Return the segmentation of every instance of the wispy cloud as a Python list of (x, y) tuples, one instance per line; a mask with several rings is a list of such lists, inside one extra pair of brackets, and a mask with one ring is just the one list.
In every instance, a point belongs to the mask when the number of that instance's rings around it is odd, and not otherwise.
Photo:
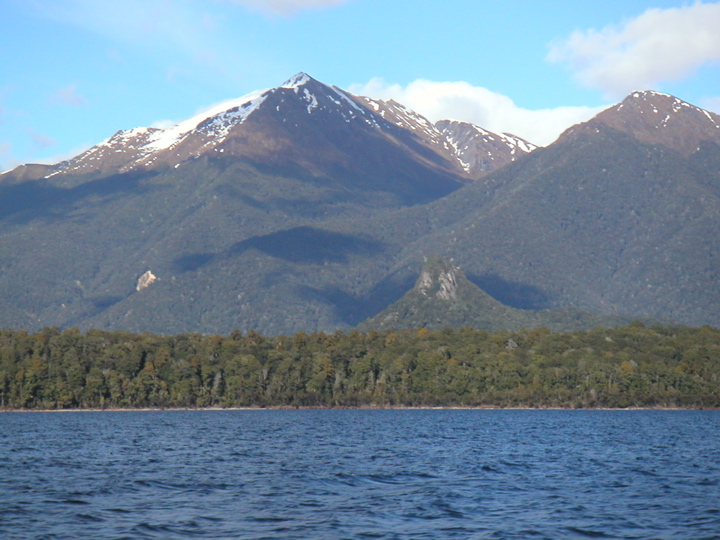
[(707, 110), (711, 111), (715, 113), (720, 114), (720, 96), (716, 96), (714, 97), (710, 97), (703, 100), (700, 105)]
[(22, 163), (12, 155), (12, 149), (10, 144), (6, 142), (0, 142), (0, 174), (8, 171), (13, 169)]
[(691, 5), (667, 9), (649, 9), (636, 18), (617, 26), (610, 26), (600, 30), (591, 29), (572, 33), (568, 38), (551, 44), (547, 57), (548, 61), (566, 64), (574, 74), (577, 81), (585, 86), (602, 90), (606, 96), (616, 98), (635, 90), (656, 88), (665, 81), (677, 81), (685, 78), (707, 63), (720, 61), (720, 2), (705, 3), (699, 1)]
[(531, 110), (517, 106), (511, 98), (482, 87), (474, 86), (466, 82), (438, 82), (426, 80), (416, 80), (404, 87), (396, 84), (389, 84), (377, 78), (363, 85), (353, 85), (350, 89), (353, 93), (386, 100), (393, 99), (423, 115), (433, 122), (443, 119), (463, 121), (472, 123), (497, 133), (512, 133), (538, 145), (546, 145), (552, 143), (563, 131), (572, 125), (589, 119), (603, 108), (581, 107), (565, 107)]
[(126, 68), (135, 62), (139, 65), (155, 65), (157, 74), (165, 74), (168, 81), (177, 82), (190, 80), (201, 81), (203, 85), (247, 84), (249, 79), (258, 79), (261, 72), (274, 73), (276, 69), (266, 57), (273, 57), (274, 53), (258, 45), (262, 38), (256, 35), (257, 16), (286, 17), (305, 10), (327, 9), (345, 4), (348, 0), (118, 0), (107, 1), (86, 0), (33, 0), (32, 5), (37, 13), (52, 20), (95, 35), (101, 39), (109, 60)]
[(213, 72), (214, 76), (227, 74), (235, 67), (242, 64), (242, 55), (237, 52), (238, 44), (233, 41), (233, 46), (228, 46), (224, 40), (227, 36), (222, 26), (222, 20), (206, 11), (212, 7), (212, 3), (180, 0), (125, 0), (121, 2), (98, 2), (94, 0), (66, 0), (62, 2), (47, 0), (36, 0), (36, 4), (44, 15), (53, 19), (100, 36), (113, 44), (107, 54), (114, 63), (121, 61), (126, 50), (141, 51), (144, 57), (158, 62), (179, 73), (177, 66), (182, 66), (182, 70), (191, 70), (198, 66)]
[(291, 15), (303, 10), (312, 9), (328, 8), (344, 4), (347, 0), (224, 0), (227, 2), (233, 3), (260, 12), (274, 15), (285, 16)]
[(54, 165), (73, 158), (81, 154), (90, 148), (92, 145), (85, 144), (77, 146), (68, 151), (61, 152), (56, 154), (47, 156), (34, 160), (34, 163), (50, 165)]
[(54, 139), (39, 132), (32, 130), (27, 130), (34, 146), (38, 149), (46, 149), (54, 146), (57, 144)]
[(77, 85), (74, 84), (60, 89), (51, 96), (51, 102), (72, 107), (79, 107), (87, 105), (89, 102), (86, 98), (79, 94)]

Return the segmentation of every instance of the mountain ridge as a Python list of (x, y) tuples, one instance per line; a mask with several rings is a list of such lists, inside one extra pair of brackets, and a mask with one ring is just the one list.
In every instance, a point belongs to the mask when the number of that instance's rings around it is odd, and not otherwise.
[[(347, 123), (359, 121), (382, 131), (394, 131), (393, 135), (408, 140), (408, 131), (425, 147), (425, 151), (415, 152), (426, 157), (431, 164), (444, 160), (448, 162), (441, 167), (463, 176), (467, 173), (455, 148), (451, 146), (442, 131), (422, 116), (392, 100), (387, 101), (355, 96), (335, 86), (321, 83), (301, 71), (276, 88), (256, 91), (241, 97), (223, 102), (167, 128), (143, 127), (121, 130), (73, 158), (57, 164), (44, 176), (48, 178), (60, 174), (79, 174), (106, 173), (110, 171), (125, 172), (144, 167), (154, 167), (162, 163), (176, 168), (189, 159), (210, 152), (225, 152), (224, 143), (255, 113), (271, 104), (280, 113), (284, 97), (291, 91), (305, 103), (307, 115), (319, 113), (334, 105)], [(530, 152), (535, 146), (522, 140), (520, 152)], [(491, 137), (506, 138), (506, 134), (500, 136), (481, 130)], [(253, 147), (250, 156), (241, 152), (237, 157), (252, 157)], [(233, 145), (233, 151), (238, 152), (238, 145)], [(427, 158), (432, 153), (437, 154), (432, 158)]]
[[(660, 94), (648, 93), (605, 111), (590, 121), (569, 129), (554, 144), (524, 153), (519, 139), (452, 122), (434, 124), (400, 104), (355, 96), (300, 74), (283, 86), (261, 92), (244, 110), (241, 103), (196, 117), (164, 139), (155, 131), (127, 131), (140, 137), (133, 143), (123, 134), (109, 138), (122, 147), (101, 146), (106, 156), (83, 154), (89, 169), (72, 171), (73, 160), (55, 166), (23, 165), (0, 178), (0, 326), (32, 328), (47, 326), (117, 329), (171, 333), (191, 331), (213, 333), (252, 328), (267, 334), (350, 329), (382, 311), (413, 288), (426, 256), (453, 258), (474, 285), (508, 308), (527, 310), (570, 309), (647, 319), (673, 319), (684, 324), (720, 324), (719, 291), (720, 155), (712, 116)], [(650, 138), (673, 106), (682, 117), (666, 121), (662, 140)], [(695, 150), (689, 153), (675, 141), (692, 140)], [(165, 141), (147, 154), (151, 136)], [(141, 288), (138, 280), (145, 275), (156, 277)], [(461, 133), (475, 137), (461, 144)], [(483, 152), (499, 157), (494, 165)], [(483, 159), (495, 168), (482, 171)], [(475, 151), (475, 166), (466, 169)], [(639, 122), (649, 116), (656, 124)]]

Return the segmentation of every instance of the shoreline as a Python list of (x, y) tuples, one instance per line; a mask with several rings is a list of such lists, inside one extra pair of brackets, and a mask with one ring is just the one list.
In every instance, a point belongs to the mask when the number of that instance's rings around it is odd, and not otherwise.
[(87, 408), (65, 409), (0, 409), (0, 413), (77, 413), (96, 412), (172, 412), (195, 411), (300, 411), (323, 410), (371, 410), (375, 411), (390, 410), (449, 410), (510, 411), (514, 410), (521, 411), (718, 411), (720, 408), (712, 407), (629, 407), (623, 408), (601, 407), (574, 408), (566, 407), (537, 407), (465, 406), (371, 406), (349, 407), (318, 407), (270, 406), (268, 407), (203, 407), (133, 408)]

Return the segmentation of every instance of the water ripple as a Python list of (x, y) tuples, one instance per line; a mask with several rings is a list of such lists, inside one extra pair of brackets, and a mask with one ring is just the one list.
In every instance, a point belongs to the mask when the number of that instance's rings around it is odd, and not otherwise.
[(340, 411), (182, 411), (120, 413), (0, 414), (0, 527), (0, 538), (379, 538), (390, 539), (501, 538), (719, 538), (720, 524), (720, 413), (710, 411)]

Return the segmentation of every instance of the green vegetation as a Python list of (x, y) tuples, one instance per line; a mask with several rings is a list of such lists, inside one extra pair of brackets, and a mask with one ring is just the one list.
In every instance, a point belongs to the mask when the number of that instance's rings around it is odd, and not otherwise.
[(602, 315), (571, 307), (538, 310), (528, 309), (518, 309), (502, 304), (469, 280), (463, 271), (442, 257), (435, 256), (428, 259), (414, 287), (398, 300), (373, 317), (356, 326), (358, 331), (381, 330), (406, 330), (417, 328), (435, 329), (472, 327), (492, 332), (521, 329), (547, 328), (553, 331), (565, 331), (586, 330), (597, 327), (617, 327), (632, 322), (632, 318), (608, 315)]
[(618, 328), (556, 334), (544, 328), (523, 331), (490, 333), (475, 329), (415, 330), (356, 333), (298, 333), (293, 336), (265, 337), (251, 330), (247, 335), (234, 330), (229, 336), (190, 334), (171, 336), (92, 330), (84, 334), (76, 329), (47, 328), (37, 332), (0, 330), (0, 406), (5, 409), (130, 408), (155, 407), (295, 407), (434, 406), (561, 407), (720, 407), (720, 330), (712, 328), (646, 326), (636, 323)]

